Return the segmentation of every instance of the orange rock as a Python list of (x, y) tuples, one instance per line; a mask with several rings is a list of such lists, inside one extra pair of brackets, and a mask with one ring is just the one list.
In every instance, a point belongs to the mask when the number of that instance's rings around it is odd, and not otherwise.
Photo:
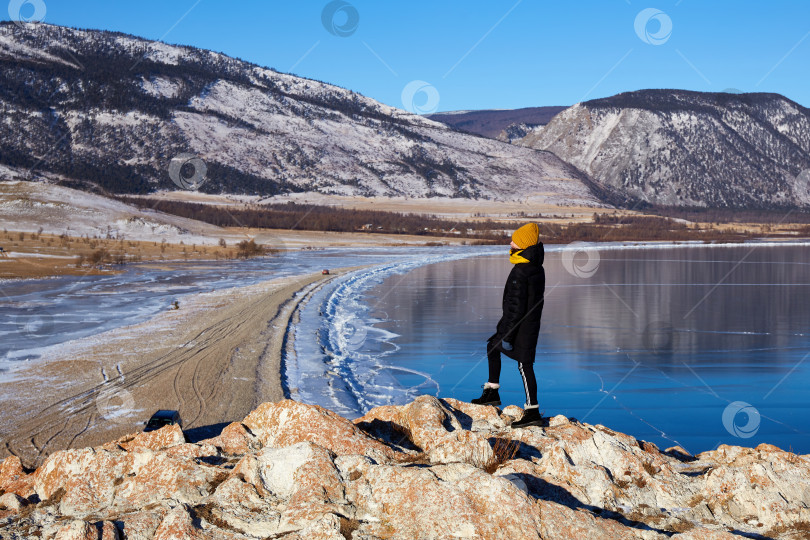
[(121, 515), (117, 517), (124, 538), (138, 540), (153, 537), (157, 528), (163, 520), (169, 510), (160, 508), (154, 511), (138, 511)]
[(777, 446), (765, 443), (761, 443), (754, 449), (757, 451), (762, 453), (771, 452), (781, 453), (786, 452)]
[(420, 396), (401, 410), (402, 422), (410, 435), (412, 442), (426, 452), (431, 463), (468, 463), (483, 469), (493, 463), (494, 455), (491, 446), (485, 437), (463, 429), (458, 419), (433, 396)]
[(116, 490), (117, 504), (127, 504), (129, 508), (139, 508), (151, 503), (166, 501), (175, 501), (188, 504), (196, 504), (213, 491), (216, 485), (227, 477), (227, 473), (216, 467), (198, 463), (194, 460), (170, 455), (166, 453), (143, 452), (134, 454), (132, 467)]
[[(333, 461), (333, 454), (323, 448), (311, 443), (299, 443), (296, 447), (303, 460), (295, 469), (290, 482), (291, 489), (285, 511), (282, 515), (282, 525), (288, 525), (292, 527), (305, 527), (307, 523), (319, 520), (321, 516), (332, 513), (344, 514), (346, 510), (342, 506), (346, 504), (342, 479)], [(265, 449), (259, 462), (260, 466), (270, 462), (272, 469), (278, 469), (280, 460), (266, 453), (269, 449)], [(272, 473), (264, 466), (262, 477), (267, 478)], [(275, 452), (290, 450), (295, 447), (288, 447)], [(283, 478), (288, 471), (281, 473)]]
[(582, 443), (592, 438), (596, 430), (588, 430), (581, 424), (573, 422), (566, 422), (566, 423), (554, 426), (549, 426), (545, 432), (551, 438), (570, 443)]
[(189, 503), (196, 503), (211, 492), (218, 481), (227, 477), (227, 473), (215, 467), (197, 463), (191, 459), (173, 456), (166, 453), (142, 452), (112, 452), (104, 450), (85, 449), (58, 452), (50, 456), (36, 473), (35, 489), (41, 499), (48, 499), (63, 490), (58, 508), (65, 515), (79, 517), (111, 508), (114, 504), (121, 511), (130, 511), (151, 503), (167, 500)]
[(278, 522), (280, 518), (280, 511), (276, 511), (272, 503), (275, 499), (263, 488), (264, 496), (260, 495), (256, 485), (248, 482), (237, 476), (231, 476), (217, 487), (214, 497), (218, 503), (218, 507), (225, 510), (238, 509), (242, 517), (249, 513), (256, 512), (262, 515), (263, 521), (271, 521)]
[(13, 512), (19, 512), (28, 502), (14, 493), (4, 493), (0, 498), (0, 510), (7, 510)]
[(109, 441), (97, 447), (98, 450), (119, 451), (124, 449), (122, 445), (131, 442), (136, 437), (138, 433), (129, 433), (111, 441)]
[(23, 498), (27, 498), (34, 494), (34, 478), (33, 474), (27, 474), (22, 467), (21, 460), (16, 456), (9, 456), (0, 463), (0, 493), (13, 493)]
[(118, 540), (120, 537), (113, 522), (105, 521), (96, 523), (92, 523), (85, 521), (76, 520), (59, 528), (53, 540)]
[(653, 443), (645, 441), (639, 441), (639, 445), (645, 452), (658, 454), (661, 453), (657, 445)]
[[(466, 429), (470, 429), (472, 422), (479, 421), (490, 421), (495, 422), (501, 418), (497, 408), (492, 406), (479, 405), (465, 402), (450, 398), (444, 398), (439, 401), (453, 413), (453, 414)], [(463, 417), (469, 418), (469, 420), (464, 419)]]
[(640, 530), (630, 528), (614, 520), (600, 518), (585, 510), (576, 510), (551, 501), (539, 500), (537, 505), (541, 518), (540, 534), (544, 540), (571, 540), (575, 539), (590, 540), (624, 540), (629, 539), (655, 537), (651, 535), (644, 536)]
[[(33, 527), (42, 531), (43, 538), (116, 538), (116, 529), (129, 539), (176, 538), (241, 540), (249, 538), (325, 539), (358, 538), (454, 538), (645, 539), (721, 540), (730, 537), (723, 529), (747, 536), (802, 537), (804, 524), (810, 521), (810, 459), (766, 445), (751, 449), (724, 445), (689, 460), (608, 428), (561, 418), (546, 428), (506, 429), (511, 417), (494, 409), (423, 395), (407, 405), (378, 407), (353, 423), (319, 407), (287, 401), (262, 405), (243, 422), (229, 425), (220, 436), (200, 444), (181, 443), (179, 430), (169, 429), (155, 435), (133, 434), (102, 447), (55, 452), (33, 474), (27, 474), (13, 457), (0, 462), (0, 481), (4, 487), (29, 485), (43, 502), (33, 507), (15, 492), (0, 494), (2, 536), (25, 537)], [(495, 440), (518, 444), (516, 455), (508, 452), (489, 462)]]
[[(270, 532), (258, 525), (252, 527), (254, 534), (298, 530), (330, 513), (346, 514), (345, 501), (342, 479), (333, 461), (334, 454), (308, 441), (281, 448), (264, 448), (254, 456), (245, 456), (234, 469), (231, 477), (217, 489), (217, 499), (223, 501), (226, 513), (236, 505), (261, 510), (272, 517), (266, 521), (274, 521), (273, 515), (278, 514), (277, 529)], [(266, 501), (285, 501), (283, 507), (267, 508)], [(227, 516), (222, 516), (227, 521), (234, 521)]]
[(353, 423), (357, 425), (365, 424), (369, 424), (375, 420), (378, 420), (383, 422), (394, 423), (401, 425), (401, 414), (402, 406), (390, 405), (374, 407), (363, 416), (354, 420)]
[(339, 531), (340, 521), (333, 519), (336, 515), (347, 516), (352, 513), (345, 499), (342, 478), (333, 462), (334, 454), (312, 443), (304, 442), (281, 448), (264, 448), (255, 455), (245, 456), (234, 469), (231, 476), (218, 487), (214, 497), (218, 503), (213, 510), (218, 520), (237, 530), (258, 537), (276, 536), (285, 533), (309, 531), (313, 538), (343, 538), (334, 536)]
[(220, 454), (219, 450), (214, 445), (200, 443), (196, 444), (188, 443), (183, 443), (166, 449), (165, 452), (167, 455), (179, 457), (191, 458), (214, 457), (218, 457)]
[(337, 457), (336, 463), (346, 481), (346, 497), (357, 509), (357, 519), (364, 522), (363, 532), (368, 536), (387, 538), (539, 538), (540, 515), (534, 502), (509, 481), (494, 477), (470, 465), (459, 463), (435, 466), (431, 469), (372, 464), (368, 459), (357, 456)]
[(99, 536), (98, 531), (93, 525), (85, 521), (75, 520), (59, 528), (53, 540), (98, 540)]
[(292, 400), (284, 400), (273, 403), (264, 403), (246, 417), (242, 423), (258, 438), (262, 446), (281, 447), (292, 445), (300, 442), (309, 441), (328, 449), (338, 455), (351, 454), (363, 454), (385, 462), (394, 459), (396, 453), (381, 442), (371, 438), (350, 421), (320, 406), (303, 404)]
[(549, 427), (555, 427), (566, 424), (571, 423), (571, 420), (567, 417), (563, 415), (555, 415), (549, 419)]
[(9, 456), (0, 463), (0, 490), (5, 491), (7, 485), (18, 480), (26, 474), (23, 469), (20, 459), (16, 456)]
[(193, 520), (187, 508), (183, 506), (178, 506), (169, 512), (161, 522), (154, 535), (154, 540), (204, 540), (207, 538), (202, 529), (194, 525)]
[(373, 408), (363, 416), (354, 420), (353, 423), (364, 432), (398, 450), (406, 453), (420, 450), (413, 445), (408, 430), (404, 427), (401, 412), (403, 406), (381, 406)]
[(128, 451), (147, 450), (161, 450), (182, 444), (186, 441), (181, 428), (176, 425), (168, 425), (154, 431), (137, 433), (130, 441), (117, 443), (123, 448)]
[(57, 494), (60, 490), (65, 490), (59, 502), (59, 511), (68, 516), (81, 517), (107, 507), (113, 503), (115, 482), (120, 478), (124, 478), (132, 467), (132, 455), (92, 449), (81, 449), (57, 452), (48, 457), (42, 465), (35, 473), (35, 490), (41, 500), (46, 500)]
[(100, 540), (119, 540), (120, 537), (115, 524), (109, 521), (105, 521), (100, 524), (101, 531), (100, 532)]
[(255, 540), (254, 538), (217, 527), (198, 518), (192, 517), (193, 510), (186, 506), (181, 505), (168, 512), (155, 533), (154, 540)]
[(683, 462), (689, 462), (694, 461), (697, 459), (686, 450), (678, 445), (672, 447), (668, 447), (664, 452), (665, 454), (675, 458)]
[(226, 426), (218, 436), (200, 442), (200, 444), (209, 444), (218, 448), (224, 453), (241, 455), (260, 449), (260, 444), (256, 437), (246, 429), (246, 428), (241, 422), (235, 422)]
[(259, 473), (259, 464), (256, 455), (251, 454), (243, 457), (236, 465), (231, 472), (231, 476), (236, 478), (253, 486), (260, 497), (268, 497), (272, 495), (264, 485)]
[(325, 514), (315, 521), (308, 523), (306, 527), (297, 531), (283, 536), (283, 540), (342, 540), (348, 537), (342, 533), (343, 524), (340, 518), (334, 514)]

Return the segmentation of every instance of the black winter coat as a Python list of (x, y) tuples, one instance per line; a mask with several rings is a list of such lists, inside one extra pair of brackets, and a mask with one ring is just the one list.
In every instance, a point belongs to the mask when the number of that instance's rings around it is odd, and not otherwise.
[[(529, 262), (515, 264), (508, 277), (503, 293), (503, 315), (497, 325), (497, 331), (488, 341), (488, 350), (497, 349), (507, 356), (522, 363), (534, 363), (544, 301), (545, 275), (543, 267), (544, 255), (543, 243), (539, 243), (522, 251), (521, 256), (529, 260)], [(511, 351), (504, 350), (501, 344), (504, 340), (512, 345)]]

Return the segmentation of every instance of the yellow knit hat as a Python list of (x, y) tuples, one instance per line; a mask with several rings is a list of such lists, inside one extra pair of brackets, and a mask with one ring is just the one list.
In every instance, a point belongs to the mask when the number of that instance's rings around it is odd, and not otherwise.
[(529, 223), (523, 226), (522, 226), (515, 231), (512, 236), (512, 241), (522, 249), (525, 249), (538, 243), (539, 239), (539, 226), (535, 223)]

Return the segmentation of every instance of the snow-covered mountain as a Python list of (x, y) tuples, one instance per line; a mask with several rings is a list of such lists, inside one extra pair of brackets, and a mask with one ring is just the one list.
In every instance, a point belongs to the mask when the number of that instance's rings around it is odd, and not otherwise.
[(577, 104), (559, 114), (544, 127), (533, 129), (515, 144), (551, 151), (587, 174), (608, 192), (633, 204), (632, 200), (676, 206), (729, 207), (785, 207), (810, 204), (810, 110), (780, 95), (761, 93), (752, 94), (706, 93), (676, 90), (643, 90)]
[(113, 192), (145, 193), (157, 189), (176, 189), (169, 176), (169, 163), (180, 154), (196, 154), (205, 162), (207, 182), (199, 189), (210, 192), (268, 195), (288, 191), (311, 191), (347, 195), (375, 195), (440, 196), (515, 200), (530, 197), (552, 204), (602, 205), (589, 186), (589, 178), (552, 154), (457, 132), (440, 123), (380, 103), (343, 88), (282, 73), (210, 51), (153, 42), (118, 33), (80, 30), (44, 24), (20, 25), (4, 22), (0, 27), (0, 163), (16, 169), (51, 173), (73, 179), (71, 186)]

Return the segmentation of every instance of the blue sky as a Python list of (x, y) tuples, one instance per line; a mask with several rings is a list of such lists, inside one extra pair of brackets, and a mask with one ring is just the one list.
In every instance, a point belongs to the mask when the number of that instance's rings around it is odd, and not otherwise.
[[(339, 85), (397, 107), (421, 107), (422, 111), (561, 105), (643, 88), (680, 88), (704, 91), (738, 90), (776, 92), (810, 107), (810, 4), (807, 0), (759, 2), (715, 0), (461, 1), (428, 1), (346, 0), (340, 5), (321, 0), (284, 1), (142, 0), (135, 2), (102, 1), (24, 0), (23, 17), (32, 15), (35, 1), (45, 5), (45, 22), (76, 27), (114, 30), (173, 43), (208, 48), (283, 71)], [(416, 93), (403, 104), (403, 90), (415, 79), (434, 88)], [(325, 26), (323, 12), (330, 7), (334, 15)]]

